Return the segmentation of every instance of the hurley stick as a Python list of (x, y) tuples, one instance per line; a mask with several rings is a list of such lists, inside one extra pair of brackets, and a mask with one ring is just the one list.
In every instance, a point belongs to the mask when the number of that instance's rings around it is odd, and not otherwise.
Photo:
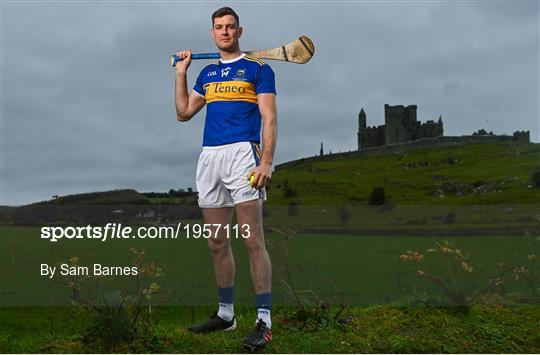
[[(263, 59), (283, 61), (294, 63), (303, 64), (308, 62), (313, 57), (315, 50), (313, 43), (307, 36), (302, 35), (299, 38), (288, 44), (283, 46), (264, 50), (256, 50), (245, 52), (246, 54)], [(220, 53), (200, 53), (198, 54), (192, 54), (191, 59), (220, 59)], [(176, 55), (171, 56), (171, 65), (175, 66), (177, 62), (182, 60)]]

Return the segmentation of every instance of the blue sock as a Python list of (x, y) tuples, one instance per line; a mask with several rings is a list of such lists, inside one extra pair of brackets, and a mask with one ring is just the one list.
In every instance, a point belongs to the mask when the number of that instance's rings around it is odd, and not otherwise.
[(218, 316), (223, 319), (227, 321), (231, 321), (234, 317), (234, 286), (227, 288), (218, 288), (218, 295), (219, 303)]
[(218, 298), (220, 303), (234, 303), (234, 286), (230, 286), (232, 287), (224, 288), (218, 288)]
[(266, 324), (268, 328), (271, 328), (271, 320), (270, 313), (272, 300), (272, 296), (271, 292), (267, 293), (261, 294), (256, 295), (256, 301), (258, 313), (257, 319), (262, 319)]

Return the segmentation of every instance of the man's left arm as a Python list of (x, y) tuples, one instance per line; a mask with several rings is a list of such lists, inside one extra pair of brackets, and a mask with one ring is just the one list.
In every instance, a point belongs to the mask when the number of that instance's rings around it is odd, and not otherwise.
[(255, 178), (253, 182), (253, 186), (259, 189), (267, 186), (271, 178), (274, 152), (277, 138), (276, 97), (275, 93), (262, 93), (258, 95), (258, 104), (262, 119), (262, 154), (259, 167), (258, 165), (249, 175), (255, 174)]

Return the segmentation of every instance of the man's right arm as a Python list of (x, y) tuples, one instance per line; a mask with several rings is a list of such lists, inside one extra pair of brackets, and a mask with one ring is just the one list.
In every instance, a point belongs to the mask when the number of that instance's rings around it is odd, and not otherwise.
[(206, 102), (205, 98), (197, 93), (192, 92), (188, 95), (187, 86), (187, 70), (191, 62), (191, 52), (189, 49), (188, 51), (178, 52), (177, 55), (184, 60), (178, 62), (175, 67), (176, 71), (175, 98), (177, 120), (182, 122), (190, 120), (194, 115), (202, 109)]

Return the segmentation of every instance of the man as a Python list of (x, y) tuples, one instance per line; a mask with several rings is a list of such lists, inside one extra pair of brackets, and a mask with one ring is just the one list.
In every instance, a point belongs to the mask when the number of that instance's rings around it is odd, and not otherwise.
[[(217, 64), (210, 64), (202, 70), (191, 93), (187, 92), (186, 73), (191, 61), (191, 50), (180, 51), (176, 54), (184, 60), (176, 64), (176, 108), (178, 121), (188, 121), (206, 104), (208, 104), (204, 130), (203, 147), (197, 166), (196, 183), (205, 225), (220, 225), (212, 228), (208, 244), (211, 252), (218, 292), (219, 310), (205, 323), (190, 327), (189, 330), (197, 333), (230, 330), (236, 329), (236, 319), (234, 313), (234, 288), (235, 266), (230, 241), (223, 227), (230, 223), (235, 209), (239, 229), (247, 236), (244, 240), (249, 255), (251, 271), (258, 312), (255, 329), (245, 338), (243, 344), (251, 349), (261, 349), (271, 340), (271, 263), (265, 244), (262, 223), (262, 203), (266, 198), (265, 187), (270, 180), (275, 146), (277, 125), (276, 121), (275, 82), (273, 70), (260, 59), (248, 56), (241, 52), (239, 42), (243, 30), (239, 23), (238, 15), (231, 8), (223, 7), (213, 13), (211, 34), (219, 51), (221, 58)], [(259, 148), (262, 121), (262, 155)]]

